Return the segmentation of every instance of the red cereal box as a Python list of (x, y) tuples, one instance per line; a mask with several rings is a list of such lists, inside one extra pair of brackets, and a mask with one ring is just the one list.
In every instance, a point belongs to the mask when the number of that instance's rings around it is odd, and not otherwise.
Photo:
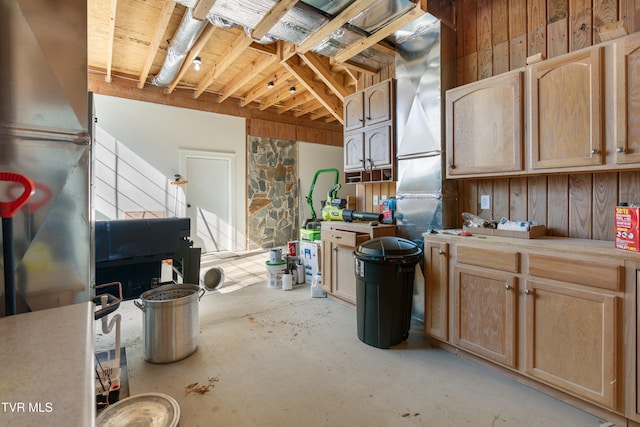
[(618, 206), (615, 209), (615, 248), (636, 252), (640, 252), (640, 224), (639, 220), (640, 216), (640, 208), (636, 207)]

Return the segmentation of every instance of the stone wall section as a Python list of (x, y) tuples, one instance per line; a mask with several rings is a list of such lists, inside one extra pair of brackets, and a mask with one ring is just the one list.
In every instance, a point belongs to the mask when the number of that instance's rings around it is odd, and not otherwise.
[(248, 249), (269, 248), (286, 246), (287, 242), (291, 240), (297, 240), (299, 236), (299, 215), (297, 161), (297, 146), (295, 141), (249, 136), (248, 140), (247, 161), (247, 211), (247, 223)]

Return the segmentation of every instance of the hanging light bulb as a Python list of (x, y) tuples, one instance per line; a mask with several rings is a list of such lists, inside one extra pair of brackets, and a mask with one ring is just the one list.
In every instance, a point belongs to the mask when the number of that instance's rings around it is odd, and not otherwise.
[(291, 88), (290, 86), (289, 92), (293, 94), (294, 93), (296, 92), (296, 89), (293, 85)]
[(273, 83), (275, 82), (271, 81), (267, 83), (267, 88), (271, 89), (272, 88), (276, 85)]
[(200, 57), (195, 57), (193, 61), (195, 71), (199, 71), (202, 62)]

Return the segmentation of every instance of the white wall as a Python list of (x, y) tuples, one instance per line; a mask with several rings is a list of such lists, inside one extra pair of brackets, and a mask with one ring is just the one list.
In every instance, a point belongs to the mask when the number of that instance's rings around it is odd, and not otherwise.
[[(298, 174), (300, 181), (300, 224), (303, 225), (306, 219), (311, 219), (311, 213), (308, 207), (306, 200), (313, 177), (316, 171), (321, 169), (336, 168), (339, 172), (339, 181), (341, 188), (338, 192), (338, 198), (345, 198), (349, 195), (355, 195), (355, 185), (351, 184), (345, 186), (345, 180), (343, 169), (344, 165), (343, 148), (319, 144), (300, 142), (298, 152)], [(313, 192), (313, 205), (318, 219), (321, 219), (321, 200), (326, 200), (327, 196), (327, 192), (331, 189), (335, 181), (335, 173), (323, 173), (318, 176)]]
[(137, 155), (144, 159), (168, 179), (172, 179), (175, 174), (182, 174), (181, 165), (180, 149), (220, 152), (235, 154), (233, 194), (237, 195), (234, 199), (234, 222), (236, 226), (235, 250), (246, 250), (245, 225), (246, 199), (246, 127), (244, 118), (230, 116), (100, 95), (94, 95), (95, 114), (99, 126)]

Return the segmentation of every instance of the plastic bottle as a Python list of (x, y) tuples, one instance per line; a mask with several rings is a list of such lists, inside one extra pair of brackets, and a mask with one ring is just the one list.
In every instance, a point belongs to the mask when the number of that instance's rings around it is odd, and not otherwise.
[(322, 277), (321, 272), (318, 272), (314, 277), (312, 282), (311, 289), (311, 297), (317, 298), (320, 297), (326, 297), (326, 293), (322, 290)]

